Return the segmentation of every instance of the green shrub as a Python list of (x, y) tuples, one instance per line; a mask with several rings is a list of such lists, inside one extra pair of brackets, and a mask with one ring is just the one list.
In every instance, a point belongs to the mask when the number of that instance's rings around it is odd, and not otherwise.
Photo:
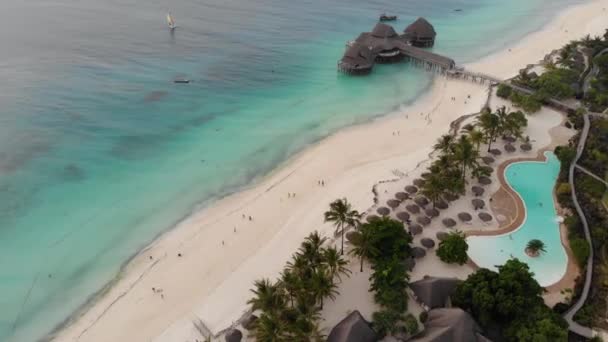
[(569, 199), (571, 195), (571, 187), (569, 183), (563, 182), (565, 183), (561, 183), (557, 186), (556, 193), (556, 194), (560, 203), (564, 201)]
[(415, 317), (411, 314), (407, 314), (404, 320), (404, 322), (405, 328), (408, 333), (412, 335), (418, 333), (419, 329), (418, 322)]
[(428, 314), (427, 311), (422, 311), (419, 315), (419, 319), (421, 323), (425, 323), (426, 322), (428, 318)]
[(590, 249), (589, 245), (585, 239), (577, 238), (570, 241), (570, 246), (577, 262), (581, 268), (584, 268), (590, 253)]
[(468, 252), (468, 245), (463, 234), (460, 232), (453, 232), (448, 235), (444, 240), (439, 243), (439, 246), (436, 252), (437, 256), (445, 263), (456, 263), (461, 265), (465, 263), (468, 259), (467, 250)]
[(403, 318), (401, 313), (391, 310), (382, 309), (383, 310), (372, 313), (372, 326), (373, 330), (377, 333), (380, 339), (384, 338), (386, 335), (393, 334), (399, 331), (399, 323)]
[(527, 95), (516, 92), (513, 92), (510, 98), (514, 105), (515, 106), (530, 114), (538, 111), (541, 109), (542, 105), (543, 98), (538, 95)]
[(496, 94), (500, 97), (504, 99), (509, 99), (511, 95), (512, 91), (512, 88), (509, 86), (504, 84), (500, 84), (498, 87)]

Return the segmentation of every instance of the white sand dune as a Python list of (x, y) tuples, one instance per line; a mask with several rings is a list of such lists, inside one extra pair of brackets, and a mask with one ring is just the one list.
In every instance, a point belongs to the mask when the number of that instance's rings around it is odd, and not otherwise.
[[(449, 124), (461, 115), (478, 112), (487, 97), (487, 86), (437, 77), (430, 92), (413, 105), (389, 116), (369, 123), (342, 130), (296, 156), (250, 189), (226, 198), (192, 216), (143, 251), (128, 265), (115, 285), (55, 337), (57, 341), (194, 341), (201, 338), (193, 323), (200, 320), (213, 334), (227, 328), (245, 312), (253, 281), (263, 277), (275, 277), (306, 235), (315, 230), (331, 236), (334, 228), (322, 221), (323, 213), (333, 199), (345, 197), (361, 212), (373, 205), (372, 186), (381, 180), (398, 179), (397, 175), (416, 172), (416, 164), (426, 159), (435, 140), (448, 131)], [(502, 77), (514, 76), (521, 67), (542, 59), (545, 54), (571, 40), (587, 34), (602, 34), (608, 20), (608, 13), (602, 9), (608, 6), (608, 0), (599, 0), (567, 9), (541, 31), (532, 34), (508, 49), (467, 66), (471, 69)], [(327, 327), (340, 320), (346, 310), (362, 305), (367, 316), (373, 309), (373, 304), (367, 296), (367, 286), (356, 279), (367, 280), (367, 275), (359, 274), (346, 281), (344, 289), (351, 295), (338, 298), (335, 305), (328, 304), (325, 314)], [(420, 263), (413, 275), (415, 279), (435, 272), (464, 276), (471, 270), (442, 265), (432, 257)], [(289, 199), (287, 193), (295, 193), (295, 197)], [(324, 180), (325, 186), (318, 185), (318, 180)]]

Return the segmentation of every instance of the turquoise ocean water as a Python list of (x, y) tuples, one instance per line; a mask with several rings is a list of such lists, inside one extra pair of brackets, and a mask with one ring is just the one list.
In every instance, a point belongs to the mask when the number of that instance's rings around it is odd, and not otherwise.
[[(399, 2), (351, 0), (324, 1), (236, 0), (21, 0), (0, 0), (4, 13), (0, 35), (0, 223), (0, 341), (33, 341), (44, 337), (114, 277), (131, 256), (192, 211), (253, 182), (299, 150), (342, 127), (364, 121), (389, 112), (413, 100), (430, 85), (430, 76), (406, 65), (378, 66), (368, 78), (351, 78), (336, 74), (336, 65), (346, 42), (372, 27), (379, 12), (387, 11), (401, 15), (394, 26), (399, 31), (418, 16), (425, 16), (434, 24), (439, 35), (435, 50), (449, 55), (462, 64), (493, 52), (543, 26), (557, 10), (578, 0), (408, 0)], [(167, 30), (164, 15), (170, 8), (179, 26), (172, 36)], [(174, 77), (186, 77), (194, 81), (188, 85), (172, 84)]]
[[(516, 258), (528, 264), (536, 279), (542, 286), (548, 286), (560, 280), (566, 272), (567, 264), (567, 256), (561, 242), (559, 226), (553, 198), (553, 192), (560, 169), (560, 162), (552, 152), (545, 153), (547, 162), (522, 162), (509, 165), (505, 171), (505, 179), (520, 196), (526, 207), (526, 219), (519, 229), (511, 233), (498, 236), (480, 236), (468, 238), (469, 248), (469, 257), (481, 267), (495, 270), (497, 265), (502, 265), (511, 258)], [(544, 241), (546, 252), (535, 258), (529, 257), (525, 252), (526, 244), (533, 239)]]

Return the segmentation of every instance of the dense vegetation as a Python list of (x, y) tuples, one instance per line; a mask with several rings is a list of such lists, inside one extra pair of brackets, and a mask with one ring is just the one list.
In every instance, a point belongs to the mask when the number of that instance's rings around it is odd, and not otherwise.
[(342, 276), (351, 273), (346, 267), (347, 263), (334, 247), (325, 247), (326, 238), (321, 238), (316, 232), (311, 234), (306, 238), (283, 271), (280, 278), (276, 283), (266, 279), (256, 281), (253, 288), (254, 297), (248, 301), (254, 311), (260, 311), (261, 315), (254, 323), (253, 332), (256, 340), (261, 342), (284, 341), (324, 341), (323, 337), (319, 330), (318, 322), (320, 317), (320, 311), (326, 298), (334, 298), (337, 294), (337, 286), (336, 281)]
[(542, 298), (543, 289), (535, 280), (527, 265), (516, 259), (511, 259), (502, 266), (498, 267), (498, 272), (482, 269), (469, 276), (466, 280), (458, 286), (455, 293), (452, 297), (453, 304), (469, 312), (491, 337), (501, 337), (509, 341), (567, 341), (567, 331), (565, 321), (557, 314), (546, 307)]
[(600, 112), (605, 110), (608, 106), (608, 54), (600, 54), (603, 50), (608, 49), (608, 29), (602, 37), (596, 37), (592, 38), (588, 36), (581, 40), (580, 44), (590, 50), (590, 55), (593, 56), (593, 62), (598, 68), (598, 73), (594, 80), (591, 83), (590, 88), (584, 98), (585, 104), (591, 111)]
[(352, 253), (371, 262), (372, 271), (370, 291), (374, 292), (374, 300), (382, 309), (373, 314), (373, 328), (381, 336), (402, 332), (415, 333), (418, 329), (416, 321), (404, 315), (407, 309), (407, 297), (406, 289), (408, 285), (409, 276), (404, 261), (411, 256), (411, 248), (412, 236), (406, 232), (402, 223), (391, 219), (386, 216), (361, 225), (359, 229), (352, 238), (353, 246)]
[(466, 241), (463, 233), (457, 231), (449, 234), (444, 240), (440, 242), (438, 248), (436, 252), (437, 256), (444, 262), (449, 263), (456, 263), (462, 266), (468, 259), (467, 250), (468, 252), (468, 245)]

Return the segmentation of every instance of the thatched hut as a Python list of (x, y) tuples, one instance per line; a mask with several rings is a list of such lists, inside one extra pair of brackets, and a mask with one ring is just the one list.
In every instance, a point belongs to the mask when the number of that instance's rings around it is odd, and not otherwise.
[(449, 206), (447, 202), (445, 200), (441, 199), (435, 203), (435, 208), (443, 210), (448, 208)]
[(420, 207), (418, 205), (414, 204), (410, 204), (406, 206), (407, 211), (408, 211), (413, 214), (418, 214), (420, 211)]
[(472, 220), (472, 215), (466, 212), (461, 212), (456, 216), (463, 222), (468, 222)]
[(395, 209), (396, 208), (400, 205), (401, 202), (395, 199), (391, 199), (387, 201), (387, 205), (391, 208)]
[(239, 342), (242, 340), (243, 336), (242, 332), (240, 330), (236, 329), (231, 329), (233, 330), (228, 331), (225, 336), (225, 341), (228, 342)]
[(520, 147), (522, 151), (527, 152), (532, 150), (532, 145), (529, 143), (525, 143), (520, 146)]
[(431, 222), (431, 219), (429, 217), (423, 216), (418, 216), (416, 220), (418, 223), (424, 226), (428, 226)]
[(411, 235), (417, 235), (421, 233), (423, 229), (421, 225), (417, 224), (412, 224), (414, 225), (409, 226), (409, 230)]
[(436, 236), (439, 241), (442, 241), (446, 239), (446, 238), (450, 235), (446, 232), (441, 231), (436, 233)]
[(455, 220), (451, 218), (446, 218), (442, 220), (442, 224), (443, 223), (445, 227), (450, 228), (454, 227), (457, 224)]
[(491, 341), (482, 335), (482, 330), (470, 315), (466, 312), (459, 308), (438, 308), (429, 311), (427, 321), (424, 323), (425, 329), (409, 341), (423, 342), (465, 341), (470, 342), (484, 342)]
[(426, 197), (422, 196), (419, 196), (415, 198), (414, 201), (416, 204), (422, 207), (427, 206), (425, 205), (429, 204), (429, 200)]
[(478, 214), (478, 216), (482, 221), (487, 222), (492, 221), (493, 218), (492, 217), (490, 214), (483, 212), (482, 212)]
[(352, 312), (332, 329), (327, 339), (328, 342), (373, 342), (377, 341), (377, 337), (375, 333), (371, 328), (369, 323), (363, 318), (359, 311), (356, 310)]
[(372, 215), (367, 215), (366, 217), (366, 221), (370, 223), (373, 221), (381, 219), (380, 218), (380, 217), (376, 215), (370, 214)]
[(400, 220), (404, 222), (410, 220), (410, 214), (406, 212), (400, 212), (396, 214), (396, 217)]
[(504, 146), (505, 151), (510, 152), (508, 153), (512, 153), (516, 151), (516, 149), (513, 145), (509, 143)]
[(474, 198), (476, 199), (472, 199), (471, 202), (475, 210), (482, 209), (485, 207), (485, 201), (481, 200), (483, 199)]
[(479, 177), (478, 182), (483, 185), (488, 185), (492, 183), (492, 181), (489, 177), (483, 176), (481, 177)]
[(423, 248), (419, 247), (413, 247), (411, 250), (412, 255), (416, 258), (421, 258), (425, 256), (426, 255), (426, 251)]
[(380, 207), (376, 209), (377, 213), (383, 216), (386, 216), (390, 214), (390, 209), (386, 207)]
[(484, 156), (483, 158), (482, 156), (482, 161), (486, 164), (490, 164), (494, 162), (496, 160), (493, 157), (489, 156)]
[(440, 215), (439, 211), (435, 208), (429, 208), (425, 210), (425, 213), (428, 217), (433, 218), (434, 218)]
[(435, 241), (429, 238), (422, 238), (420, 242), (422, 246), (423, 246), (429, 249), (434, 247), (435, 245)]
[(411, 194), (414, 194), (418, 192), (418, 188), (417, 187), (412, 185), (409, 185), (405, 187), (405, 191), (406, 191)]
[(472, 189), (473, 194), (476, 196), (481, 196), (483, 195), (485, 191), (484, 188), (483, 188), (479, 186), (473, 186)]
[(413, 46), (420, 47), (432, 47), (434, 44), (436, 36), (436, 32), (433, 26), (424, 18), (419, 18), (408, 26), (404, 31), (405, 37), (410, 41)]
[(374, 64), (374, 56), (369, 48), (370, 47), (355, 43), (348, 47), (342, 59), (338, 63), (338, 69), (342, 72), (353, 75), (364, 75), (368, 74), (372, 71)]
[(449, 305), (450, 296), (455, 292), (457, 286), (461, 281), (456, 278), (449, 278), (425, 276), (423, 279), (410, 283), (409, 287), (414, 294), (417, 301), (424, 306), (426, 310), (445, 307)]
[(395, 194), (395, 198), (401, 201), (403, 201), (409, 198), (409, 194), (408, 194), (404, 192), (399, 192)]

